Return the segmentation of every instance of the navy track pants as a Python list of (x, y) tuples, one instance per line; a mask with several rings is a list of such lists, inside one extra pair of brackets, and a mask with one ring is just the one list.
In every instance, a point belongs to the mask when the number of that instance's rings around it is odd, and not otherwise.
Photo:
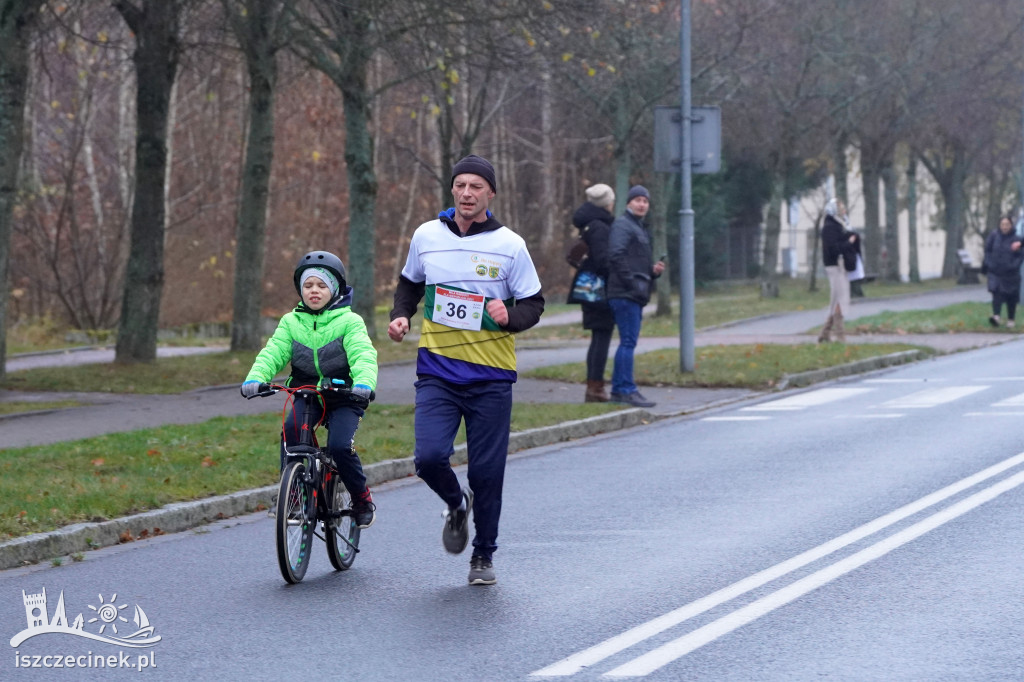
[(512, 401), (512, 383), (505, 381), (481, 382), (469, 384), (456, 384), (435, 377), (423, 376), (416, 382), (415, 439), (414, 461), (417, 475), (451, 508), (457, 507), (461, 500), (461, 487), (449, 460), (454, 451), (453, 443), (461, 422), (465, 418), (468, 460), (467, 475), (469, 485), (474, 494), (473, 517), (476, 532), (473, 541), (473, 554), (490, 559), (496, 550), (505, 465), (507, 459)]

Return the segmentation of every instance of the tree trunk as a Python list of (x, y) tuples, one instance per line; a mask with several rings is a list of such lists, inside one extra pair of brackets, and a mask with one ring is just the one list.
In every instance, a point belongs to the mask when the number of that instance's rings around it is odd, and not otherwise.
[(377, 194), (377, 183), (373, 161), (373, 141), (370, 129), (370, 101), (372, 96), (367, 87), (369, 56), (354, 47), (349, 62), (344, 65), (341, 86), (345, 118), (345, 156), (349, 199), (349, 217), (347, 280), (353, 287), (353, 310), (363, 317), (371, 338), (376, 338), (374, 314), (375, 303), (374, 274), (376, 237), (375, 232), (375, 205)]
[(627, 103), (623, 101), (624, 96), (620, 91), (616, 91), (615, 98), (616, 107), (615, 111), (613, 160), (615, 169), (615, 194), (616, 200), (614, 214), (619, 216), (625, 210), (626, 200), (631, 184), (632, 165), (629, 150), (630, 139), (629, 135), (628, 112)]
[(136, 36), (137, 44), (133, 57), (137, 78), (137, 111), (135, 191), (131, 219), (131, 240), (114, 361), (122, 363), (155, 361), (161, 297), (164, 279), (164, 241), (166, 229), (165, 182), (167, 171), (168, 122), (171, 93), (177, 68), (180, 49), (177, 40), (179, 1), (145, 0), (140, 8), (125, 0), (113, 3)]
[(861, 150), (860, 161), (863, 184), (864, 210), (864, 235), (862, 253), (867, 271), (882, 274), (882, 238), (879, 222), (879, 166), (878, 159), (872, 146), (868, 144), (863, 144)]
[(809, 281), (808, 292), (815, 292), (818, 290), (817, 283), (817, 279), (819, 256), (820, 237), (822, 224), (824, 217), (824, 212), (821, 212), (815, 222), (812, 240), (812, 249), (809, 261)]
[(13, 231), (13, 210), (17, 198), (18, 172), (24, 140), (24, 115), (29, 72), (29, 51), (31, 34), (41, 0), (0, 0), (0, 380), (5, 377), (6, 340), (9, 267), (11, 239)]
[(962, 248), (964, 230), (963, 225), (965, 206), (964, 183), (967, 175), (968, 165), (963, 142), (957, 139), (952, 139), (930, 154), (917, 155), (939, 187), (942, 195), (944, 207), (943, 226), (947, 235), (941, 276), (947, 278), (956, 276), (960, 266), (957, 251)]
[(781, 172), (776, 172), (765, 218), (765, 226), (760, 285), (760, 294), (762, 298), (779, 298), (779, 286), (777, 268), (779, 242), (781, 231), (781, 211), (780, 206), (784, 196), (784, 178)]
[[(664, 173), (662, 178), (661, 189), (656, 196), (664, 205), (659, 214), (663, 217), (652, 226), (652, 255), (655, 262), (663, 255), (668, 255), (668, 226), (673, 216), (671, 209), (674, 202), (669, 199), (673, 194), (673, 184), (679, 184), (679, 175), (672, 173)], [(655, 317), (667, 316), (671, 314), (671, 262), (665, 261), (666, 268), (657, 283)]]
[(844, 132), (837, 137), (835, 151), (835, 197), (849, 208), (848, 185), (848, 179), (849, 169), (847, 161), (846, 151), (848, 144), (848, 137)]
[(947, 234), (942, 273), (943, 277), (955, 277), (959, 267), (959, 258), (957, 252), (963, 246), (963, 219), (965, 210), (964, 184), (967, 173), (967, 164), (963, 144), (955, 140), (952, 145), (952, 158), (939, 183), (944, 202), (944, 221)]
[(246, 54), (249, 83), (248, 131), (238, 214), (231, 350), (258, 350), (262, 345), (261, 311), (269, 186), (274, 150), (274, 105), (277, 71), (272, 33), (274, 21), (270, 2), (259, 2), (259, 14), (251, 11), (243, 18), (246, 34), (238, 36)]
[(911, 150), (907, 171), (908, 186), (907, 190), (908, 232), (909, 250), (908, 254), (909, 266), (909, 281), (913, 283), (920, 283), (920, 275), (918, 258), (917, 225), (916, 215), (917, 207), (917, 185), (916, 181), (917, 163), (916, 151)]
[(899, 226), (898, 221), (899, 208), (898, 203), (898, 182), (892, 158), (891, 152), (882, 163), (881, 174), (884, 185), (885, 207), (885, 228), (886, 268), (883, 276), (887, 281), (900, 282)]
[(548, 254), (558, 250), (553, 248), (556, 239), (561, 237), (561, 232), (556, 232), (555, 211), (556, 190), (553, 176), (554, 154), (552, 140), (553, 134), (553, 107), (551, 85), (552, 77), (550, 65), (544, 57), (542, 61), (540, 80), (540, 99), (541, 129), (540, 133), (541, 159), (540, 176), (542, 191), (539, 198), (542, 222), (541, 253)]

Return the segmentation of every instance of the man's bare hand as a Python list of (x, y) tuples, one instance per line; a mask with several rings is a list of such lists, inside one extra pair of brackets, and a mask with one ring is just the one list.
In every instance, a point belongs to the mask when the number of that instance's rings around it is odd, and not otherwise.
[(400, 317), (391, 321), (388, 328), (388, 335), (394, 342), (401, 342), (410, 328), (409, 320), (405, 317)]
[(486, 305), (486, 311), (494, 320), (498, 325), (503, 327), (507, 325), (509, 319), (507, 309), (502, 301), (497, 299), (491, 299)]

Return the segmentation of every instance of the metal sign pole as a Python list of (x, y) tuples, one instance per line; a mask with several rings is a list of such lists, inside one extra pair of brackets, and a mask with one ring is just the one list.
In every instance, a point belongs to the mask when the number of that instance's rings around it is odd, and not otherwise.
[(695, 325), (694, 304), (695, 300), (694, 231), (694, 213), (692, 209), (692, 134), (691, 127), (692, 117), (690, 32), (691, 22), (691, 0), (681, 0), (681, 28), (680, 37), (681, 59), (681, 114), (682, 118), (680, 136), (681, 186), (680, 234), (680, 372), (693, 372), (695, 368), (695, 351), (694, 347)]

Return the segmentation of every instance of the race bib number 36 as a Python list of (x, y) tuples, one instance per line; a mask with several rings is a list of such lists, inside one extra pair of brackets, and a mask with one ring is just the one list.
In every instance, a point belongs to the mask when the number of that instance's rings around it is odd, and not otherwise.
[(480, 331), (484, 312), (485, 295), (448, 289), (440, 286), (435, 286), (434, 309), (431, 317), (432, 321), (449, 327), (466, 330)]

